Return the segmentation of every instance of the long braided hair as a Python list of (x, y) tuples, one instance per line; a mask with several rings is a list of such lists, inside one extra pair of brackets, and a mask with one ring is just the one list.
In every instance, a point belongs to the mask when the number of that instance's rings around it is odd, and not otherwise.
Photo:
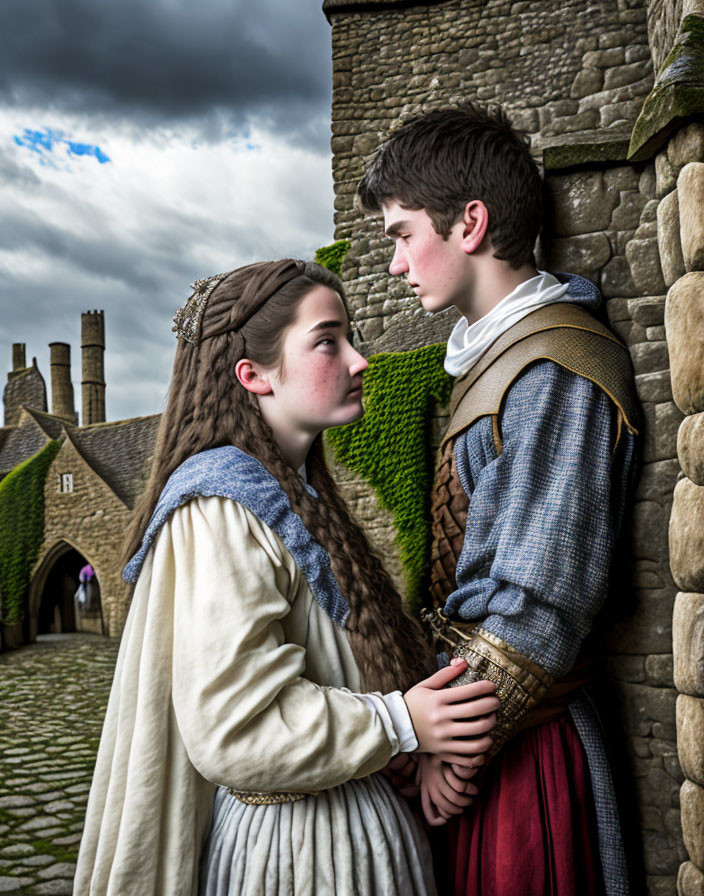
[(167, 406), (160, 423), (150, 478), (138, 506), (126, 542), (125, 561), (136, 552), (164, 486), (174, 470), (190, 456), (215, 447), (234, 445), (257, 458), (280, 483), (291, 505), (316, 540), (328, 551), (337, 582), (351, 609), (345, 629), (366, 689), (386, 691), (410, 687), (432, 671), (431, 653), (418, 623), (406, 613), (399, 595), (376, 553), (372, 550), (362, 529), (352, 518), (325, 463), (320, 434), (315, 438), (306, 462), (308, 478), (320, 497), (312, 498), (301, 478), (285, 459), (259, 409), (257, 399), (236, 380), (235, 366), (243, 356), (266, 367), (279, 364), (286, 330), (295, 321), (299, 302), (317, 285), (325, 285), (340, 295), (346, 306), (341, 280), (320, 265), (289, 260), (251, 264), (227, 274), (213, 290), (201, 321), (200, 340), (195, 344), (179, 338)]

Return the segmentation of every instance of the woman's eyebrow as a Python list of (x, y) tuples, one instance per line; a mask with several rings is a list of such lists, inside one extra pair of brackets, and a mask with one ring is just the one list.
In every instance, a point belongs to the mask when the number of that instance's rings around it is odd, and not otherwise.
[(310, 328), (306, 332), (310, 333), (318, 330), (334, 328), (343, 326), (343, 322), (339, 320), (326, 320), (317, 323)]

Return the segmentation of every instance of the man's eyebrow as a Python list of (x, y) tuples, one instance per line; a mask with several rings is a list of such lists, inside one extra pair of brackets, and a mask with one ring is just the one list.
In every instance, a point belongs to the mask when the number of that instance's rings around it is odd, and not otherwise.
[(346, 326), (342, 321), (338, 320), (325, 320), (319, 322), (314, 325), (307, 331), (308, 333), (320, 330)]
[(394, 237), (399, 235), (402, 231), (408, 228), (410, 222), (404, 221), (395, 222), (388, 227), (385, 232), (386, 236), (390, 237)]

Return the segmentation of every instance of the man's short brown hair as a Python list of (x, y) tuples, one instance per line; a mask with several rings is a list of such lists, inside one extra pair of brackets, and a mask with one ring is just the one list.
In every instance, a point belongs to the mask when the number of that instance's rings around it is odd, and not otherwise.
[(370, 211), (379, 211), (383, 202), (392, 200), (409, 209), (425, 209), (438, 233), (446, 239), (452, 227), (462, 216), (467, 202), (481, 199), (489, 212), (489, 233), (496, 258), (508, 261), (514, 269), (534, 260), (533, 249), (542, 224), (543, 196), (540, 172), (530, 153), (528, 136), (513, 128), (504, 110), (469, 103), (460, 107), (436, 110), (407, 122), (391, 134), (378, 151), (359, 184), (358, 190), (363, 206)]

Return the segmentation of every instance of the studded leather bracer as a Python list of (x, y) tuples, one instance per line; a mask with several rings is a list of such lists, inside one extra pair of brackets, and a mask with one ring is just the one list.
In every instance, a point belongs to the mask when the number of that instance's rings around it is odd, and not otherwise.
[(522, 725), (523, 719), (530, 710), (542, 701), (554, 681), (548, 673), (497, 636), (475, 624), (453, 622), (439, 610), (424, 610), (423, 617), (439, 644), (454, 656), (465, 658), (469, 668), (452, 682), (451, 687), (485, 679), (496, 683), (496, 695), (502, 703), (497, 715), (497, 724), (491, 733), (493, 742), (487, 754), (487, 759), (495, 755)]

